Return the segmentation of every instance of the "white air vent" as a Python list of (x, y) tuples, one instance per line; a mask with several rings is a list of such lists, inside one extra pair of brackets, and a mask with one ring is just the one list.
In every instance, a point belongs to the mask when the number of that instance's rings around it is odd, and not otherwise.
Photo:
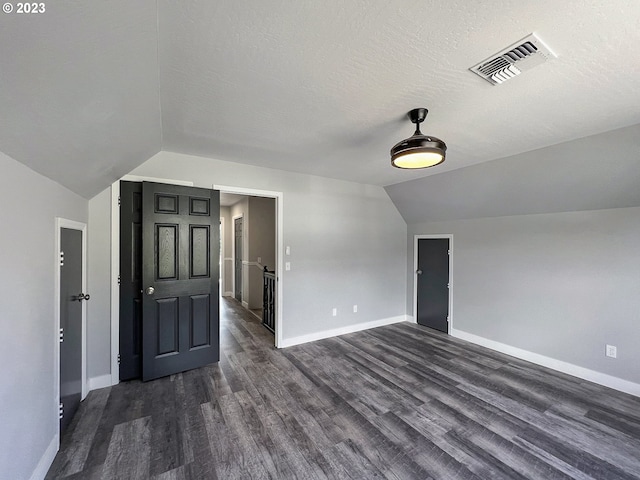
[(530, 35), (474, 66), (469, 69), (493, 85), (498, 85), (544, 62), (549, 59), (558, 57), (534, 34)]

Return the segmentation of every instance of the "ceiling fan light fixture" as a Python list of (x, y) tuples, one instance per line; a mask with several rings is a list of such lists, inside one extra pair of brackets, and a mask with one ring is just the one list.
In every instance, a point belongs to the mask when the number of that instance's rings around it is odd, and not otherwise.
[(424, 135), (420, 132), (419, 124), (424, 121), (428, 112), (427, 108), (418, 108), (410, 111), (408, 115), (412, 123), (416, 124), (416, 130), (413, 136), (399, 142), (391, 149), (391, 162), (394, 167), (405, 169), (416, 169), (432, 167), (441, 163), (445, 160), (446, 144), (438, 138)]

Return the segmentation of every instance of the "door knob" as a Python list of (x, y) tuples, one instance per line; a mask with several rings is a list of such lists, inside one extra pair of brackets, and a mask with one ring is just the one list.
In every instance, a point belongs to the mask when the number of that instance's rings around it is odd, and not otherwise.
[(422, 270), (418, 269), (417, 271), (416, 269), (416, 274), (419, 275), (421, 275), (422, 274)]
[(80, 293), (78, 296), (78, 301), (86, 300), (86, 301), (90, 300), (90, 295), (88, 294)]
[(148, 295), (153, 295), (155, 291), (154, 287), (153, 286), (149, 286), (148, 288), (147, 286), (146, 293)]

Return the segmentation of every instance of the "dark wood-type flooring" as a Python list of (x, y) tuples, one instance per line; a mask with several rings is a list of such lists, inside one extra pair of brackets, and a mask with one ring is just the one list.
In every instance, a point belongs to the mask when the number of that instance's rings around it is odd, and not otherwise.
[(640, 478), (640, 399), (509, 357), (413, 324), (396, 324), (276, 351), (271, 334), (233, 300), (223, 300), (220, 363), (147, 383), (134, 381), (91, 392), (76, 414), (47, 478), (92, 479), (313, 479), (336, 478), (373, 479), (633, 479)]

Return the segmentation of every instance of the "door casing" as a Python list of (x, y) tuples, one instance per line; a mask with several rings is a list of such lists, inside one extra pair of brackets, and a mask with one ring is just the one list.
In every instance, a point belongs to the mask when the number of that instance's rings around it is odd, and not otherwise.
[(283, 192), (265, 190), (232, 186), (216, 184), (212, 184), (212, 189), (218, 190), (222, 193), (226, 193), (268, 198), (272, 198), (275, 200), (276, 216), (276, 264), (275, 266), (277, 287), (276, 292), (275, 347), (278, 348), (283, 344), (283, 314), (282, 309), (285, 285), (283, 281), (284, 261), (284, 209)]
[[(60, 256), (61, 246), (61, 232), (62, 228), (82, 231), (82, 292), (87, 293), (87, 224), (59, 217), (55, 217), (55, 264), (54, 293), (55, 297), (54, 304), (54, 322), (55, 326), (54, 333), (54, 387), (55, 397), (54, 412), (55, 418), (58, 418), (59, 413), (60, 393), (60, 337), (59, 335), (61, 322), (60, 315), (60, 284), (61, 260)], [(88, 389), (86, 367), (86, 363), (87, 301), (82, 301), (82, 350), (81, 354), (82, 362), (81, 373), (82, 379), (81, 383), (82, 387), (81, 398), (83, 401), (88, 393)], [(60, 423), (56, 422), (58, 446), (59, 448), (60, 434)]]
[[(194, 182), (189, 181), (134, 175), (126, 175), (111, 185), (111, 307), (111, 385), (119, 384), (119, 368), (118, 361), (119, 339), (119, 293), (118, 280), (120, 259), (119, 252), (120, 224), (118, 201), (120, 194), (120, 180), (131, 181), (149, 181), (159, 183), (166, 183), (185, 186), (194, 186)], [(276, 200), (276, 231), (277, 239), (276, 262), (277, 288), (276, 321), (275, 348), (283, 344), (283, 318), (282, 311), (284, 288), (283, 276), (284, 266), (284, 211), (283, 192), (257, 189), (244, 187), (213, 184), (210, 188), (226, 193), (272, 198)]]
[(453, 280), (453, 257), (454, 253), (453, 240), (453, 235), (449, 234), (422, 235), (414, 235), (413, 262), (413, 268), (412, 272), (413, 278), (413, 322), (417, 323), (417, 276), (416, 272), (418, 268), (418, 244), (420, 239), (449, 239), (449, 280), (448, 303), (448, 313), (449, 317), (448, 326), (448, 334), (450, 335), (453, 328), (453, 306), (452, 302), (454, 285)]

